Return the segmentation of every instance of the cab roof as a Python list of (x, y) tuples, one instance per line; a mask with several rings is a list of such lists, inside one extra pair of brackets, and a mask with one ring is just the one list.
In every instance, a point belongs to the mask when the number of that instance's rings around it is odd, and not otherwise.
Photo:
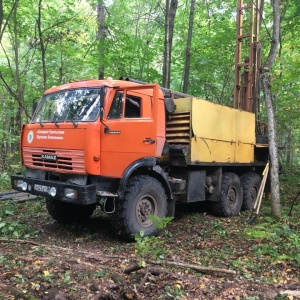
[[(44, 92), (44, 94), (48, 94), (66, 90), (81, 88), (95, 88), (103, 86), (123, 88), (128, 87), (140, 86), (142, 84), (127, 81), (123, 80), (114, 80), (110, 78), (105, 80), (86, 79), (88, 80), (76, 81), (72, 82), (58, 86), (54, 86), (48, 89)], [(163, 98), (163, 94), (161, 90), (159, 92), (159, 96)], [(148, 90), (150, 94), (150, 89), (145, 89)]]

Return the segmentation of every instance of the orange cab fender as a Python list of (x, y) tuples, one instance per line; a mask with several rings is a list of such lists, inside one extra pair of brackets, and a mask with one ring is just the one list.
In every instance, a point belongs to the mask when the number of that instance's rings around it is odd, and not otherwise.
[(127, 167), (120, 182), (118, 190), (118, 194), (119, 198), (123, 197), (124, 192), (127, 182), (130, 178), (136, 174), (147, 175), (151, 176), (155, 178), (162, 184), (165, 189), (168, 199), (172, 199), (173, 197), (172, 196), (171, 187), (169, 183), (168, 179), (166, 175), (160, 166), (156, 165), (156, 159), (153, 157), (145, 157), (135, 161)]

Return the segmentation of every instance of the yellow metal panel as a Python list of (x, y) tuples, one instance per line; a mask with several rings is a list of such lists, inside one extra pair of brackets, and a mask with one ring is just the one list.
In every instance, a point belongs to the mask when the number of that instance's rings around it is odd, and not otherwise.
[(175, 107), (176, 112), (184, 112), (191, 111), (191, 102), (192, 98), (182, 98), (178, 99), (174, 99)]
[(254, 162), (254, 145), (242, 143), (236, 143), (236, 149), (235, 158), (235, 162), (242, 163), (249, 163)]
[(203, 139), (199, 137), (194, 137), (191, 142), (191, 162), (216, 162), (233, 163), (234, 161), (235, 147), (235, 143), (220, 141), (208, 139)]
[(237, 110), (236, 111), (237, 120), (236, 122), (237, 126), (236, 137), (237, 140), (244, 143), (255, 144), (256, 140), (255, 133), (255, 114), (243, 111)]
[(223, 106), (199, 99), (192, 98), (192, 131), (194, 135), (191, 142), (191, 162), (224, 162), (231, 163), (235, 162), (244, 163), (248, 163), (253, 162), (254, 158), (255, 130), (255, 118), (254, 114), (246, 112)]
[(192, 127), (193, 131), (196, 136), (201, 136), (202, 138), (206, 138), (223, 141), (234, 141), (236, 136), (236, 110), (210, 102), (203, 100), (193, 98), (192, 105)]

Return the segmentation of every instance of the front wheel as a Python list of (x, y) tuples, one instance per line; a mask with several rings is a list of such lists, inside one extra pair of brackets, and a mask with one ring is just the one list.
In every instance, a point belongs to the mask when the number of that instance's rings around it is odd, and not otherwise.
[(117, 234), (126, 239), (132, 240), (135, 234), (141, 232), (139, 231), (144, 230), (144, 236), (156, 235), (159, 233), (159, 229), (155, 227), (152, 221), (148, 216), (151, 215), (161, 218), (166, 217), (167, 211), (167, 197), (164, 189), (160, 182), (154, 178), (147, 176), (137, 176), (129, 180), (125, 189), (123, 198), (116, 201), (116, 209), (112, 219)]
[(212, 204), (213, 213), (219, 216), (227, 217), (234, 216), (238, 215), (241, 209), (242, 203), (242, 189), (239, 176), (233, 173), (229, 172), (223, 174), (222, 179), (221, 189), (221, 193), (219, 201)]
[(64, 224), (69, 224), (75, 222), (79, 222), (86, 221), (93, 213), (96, 207), (96, 205), (95, 204), (85, 205), (76, 205), (71, 203), (63, 202), (59, 200), (51, 198), (47, 198), (46, 201), (46, 207), (50, 215), (58, 222)]

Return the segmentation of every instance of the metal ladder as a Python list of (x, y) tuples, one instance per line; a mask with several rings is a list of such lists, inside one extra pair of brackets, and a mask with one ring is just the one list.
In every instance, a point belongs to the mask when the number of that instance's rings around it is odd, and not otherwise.
[(246, 111), (255, 113), (257, 115), (259, 108), (259, 81), (260, 55), (261, 49), (259, 39), (260, 19), (260, 0), (245, 0), (245, 4), (243, 0), (238, 0), (237, 17), (236, 51), (235, 56), (234, 103), (234, 108), (240, 109)]

